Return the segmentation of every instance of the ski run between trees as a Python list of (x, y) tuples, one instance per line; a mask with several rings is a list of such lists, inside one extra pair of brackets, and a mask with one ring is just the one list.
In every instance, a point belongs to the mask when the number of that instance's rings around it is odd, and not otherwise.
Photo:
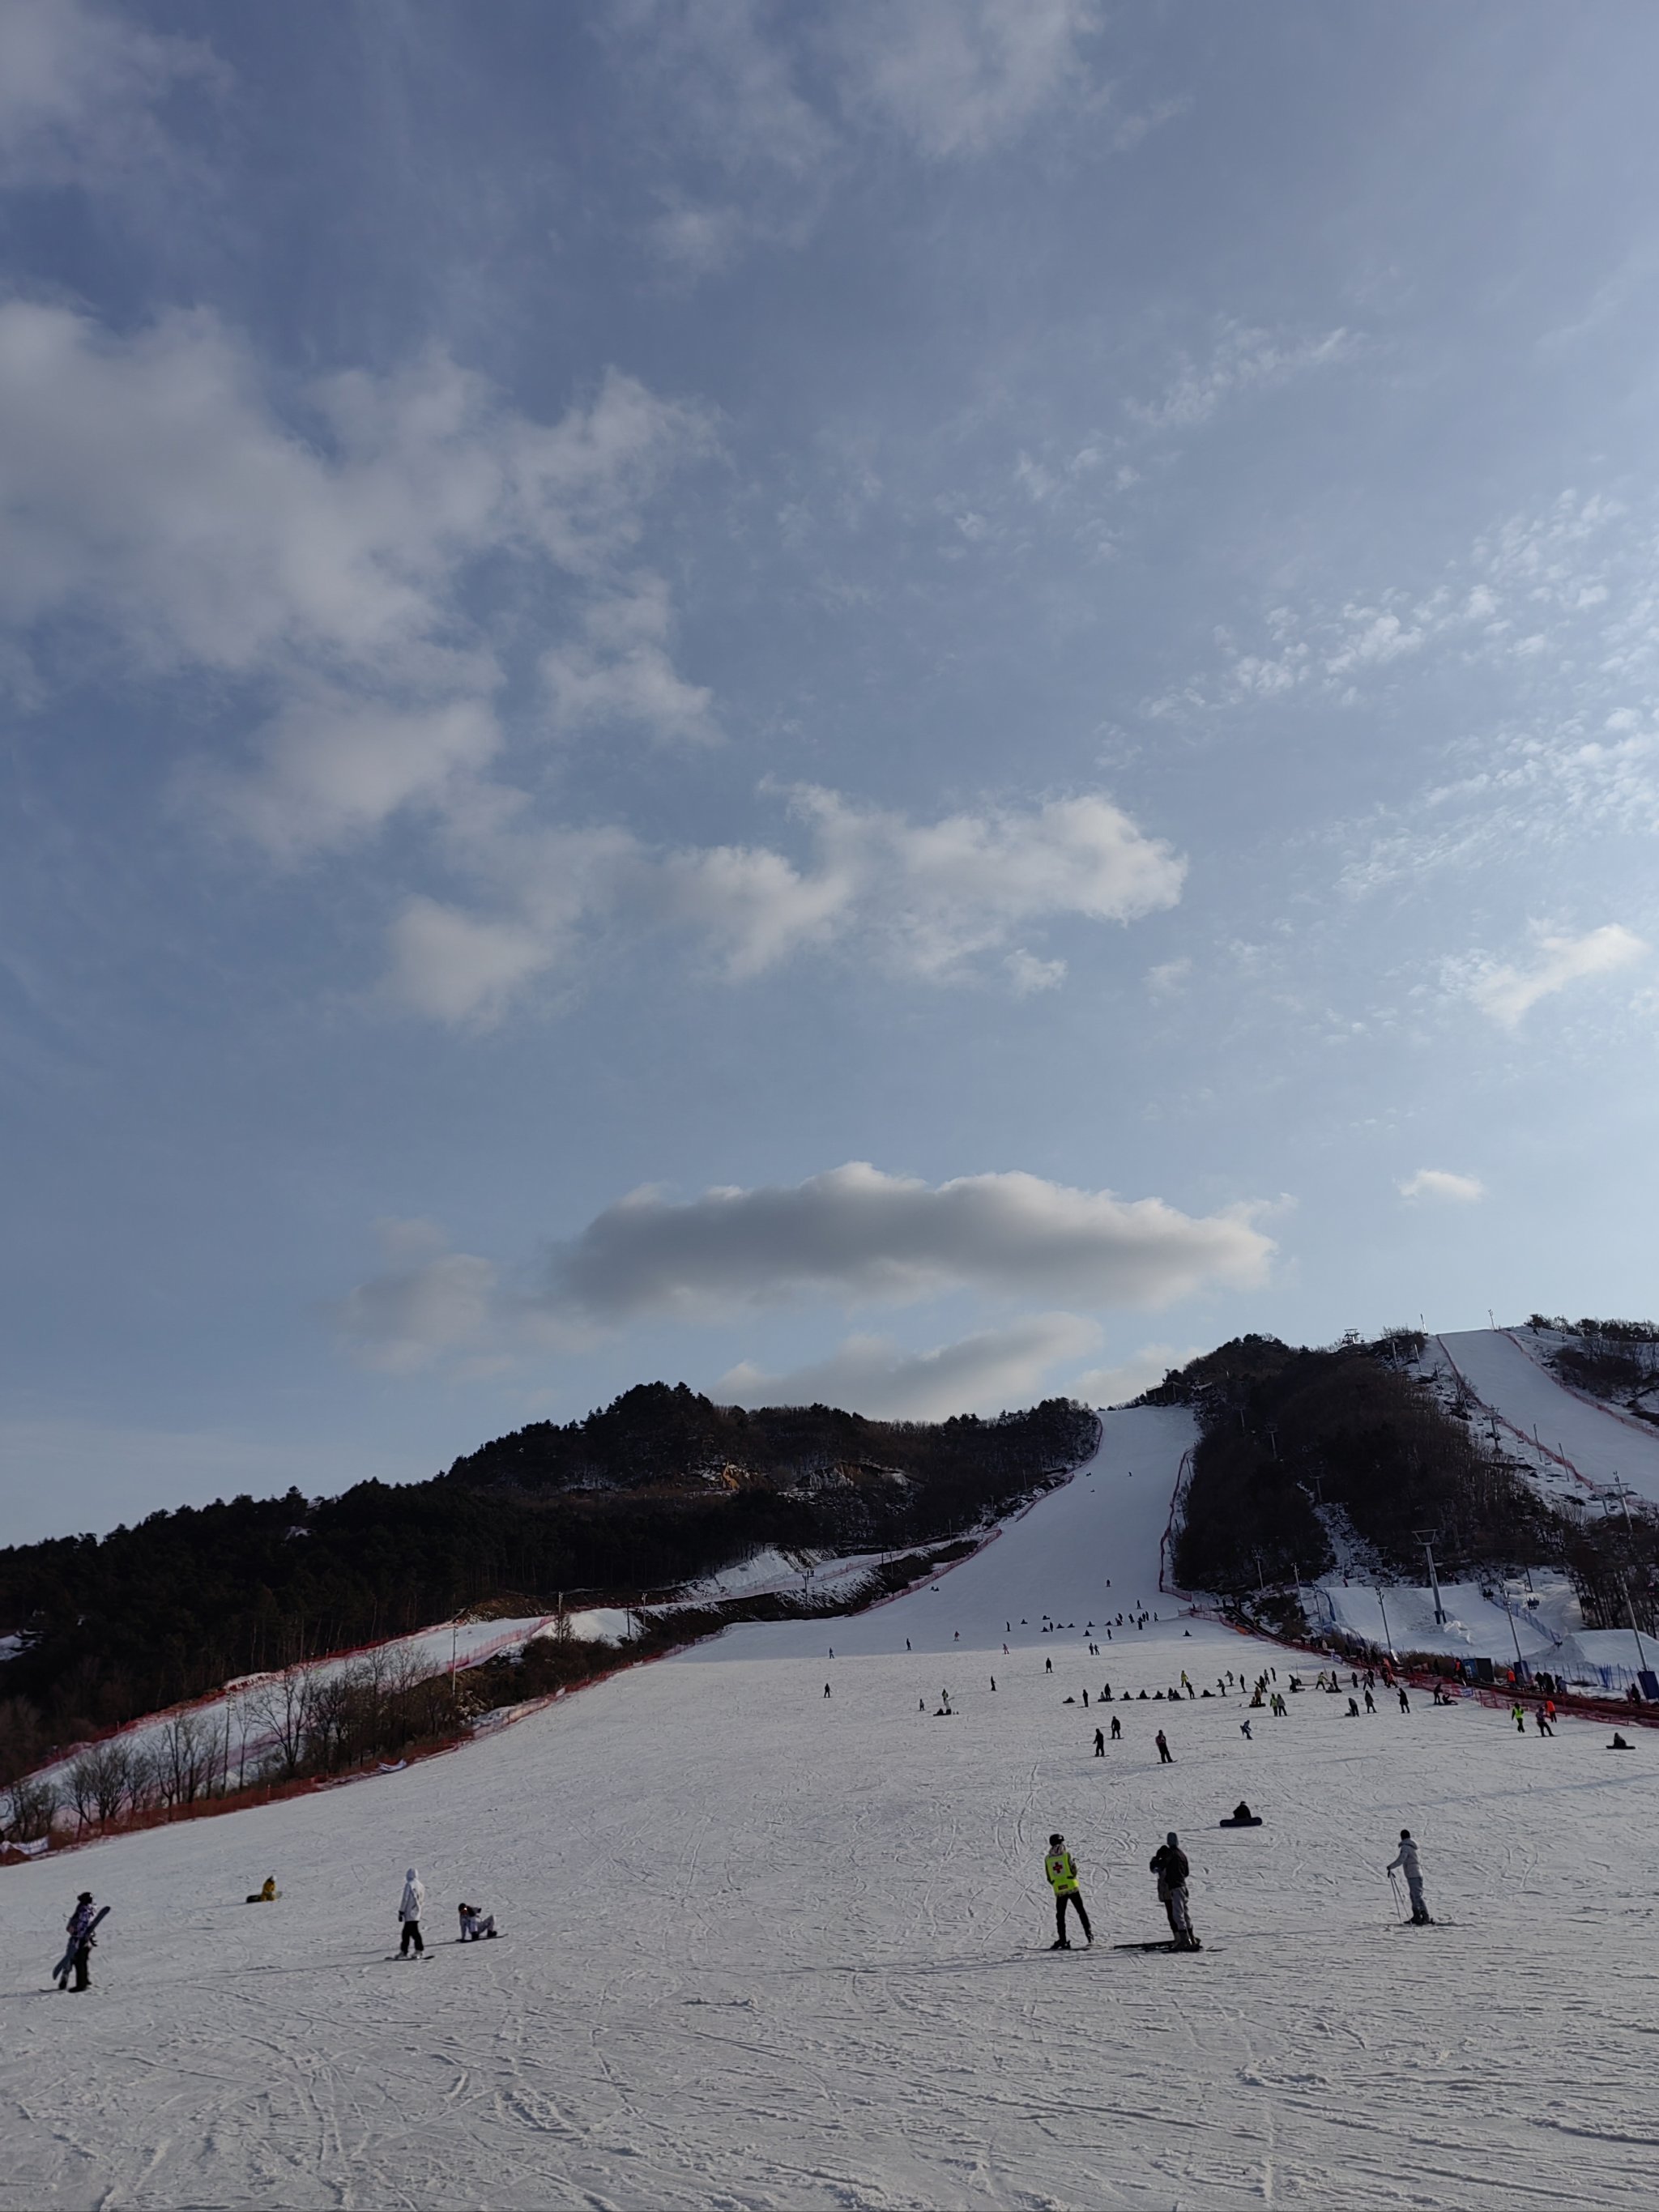
[[(6, 1980), (4, 2208), (181, 2205), (704, 2208), (1140, 2207), (1648, 2206), (1659, 2155), (1650, 2056), (1659, 1833), (1656, 1738), (1607, 1759), (1605, 1729), (1565, 1720), (1553, 1738), (1517, 1735), (1504, 1712), (1416, 1698), (1350, 1717), (1347, 1698), (1306, 1690), (1245, 1716), (1239, 1680), (1312, 1679), (1317, 1662), (1180, 1613), (1158, 1587), (1158, 1551), (1190, 1420), (1177, 1408), (1109, 1415), (1099, 1458), (957, 1569), (863, 1616), (738, 1628), (672, 1661), (629, 1671), (460, 1752), (354, 1788), (128, 1838), (0, 1873)], [(108, 1906), (86, 1993), (61, 1999), (46, 1978), (81, 1889)], [(1054, 1898), (1043, 1866), (1054, 1833), (1073, 1860), (1094, 1946), (1053, 1957)], [(1200, 1951), (1177, 1956), (1148, 1861), (1175, 1830)], [(1386, 1871), (1409, 1827), (1434, 1925), (1401, 1931)], [(428, 1974), (388, 1974), (409, 1868), (418, 1869)], [(458, 1905), (481, 1899), (510, 1941), (456, 1944)], [(1182, 1672), (1225, 1697), (1157, 1701)], [(1101, 1690), (1122, 1732), (1093, 1753)], [(1261, 1826), (1220, 1826), (1244, 1800)], [(274, 1871), (280, 1897), (244, 1901)]]

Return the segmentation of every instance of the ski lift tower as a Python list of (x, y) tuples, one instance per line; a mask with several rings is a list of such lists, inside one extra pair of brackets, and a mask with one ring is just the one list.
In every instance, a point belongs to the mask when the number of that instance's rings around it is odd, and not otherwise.
[(1443, 1604), (1432, 1547), (1433, 1541), (1442, 1534), (1438, 1529), (1419, 1529), (1413, 1532), (1418, 1540), (1424, 1545), (1433, 1595), (1435, 1620), (1437, 1626), (1445, 1626), (1448, 1618)]

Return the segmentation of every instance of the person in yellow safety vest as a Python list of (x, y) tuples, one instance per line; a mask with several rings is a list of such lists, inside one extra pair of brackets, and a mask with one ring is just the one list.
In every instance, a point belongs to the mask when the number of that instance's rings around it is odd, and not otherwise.
[(1044, 1862), (1044, 1871), (1055, 1896), (1056, 1939), (1052, 1949), (1071, 1948), (1066, 1935), (1066, 1914), (1068, 1905), (1075, 1909), (1087, 1944), (1092, 1945), (1092, 1933), (1078, 1883), (1076, 1865), (1070, 1853), (1064, 1847), (1063, 1837), (1057, 1832), (1050, 1836), (1048, 1850)]

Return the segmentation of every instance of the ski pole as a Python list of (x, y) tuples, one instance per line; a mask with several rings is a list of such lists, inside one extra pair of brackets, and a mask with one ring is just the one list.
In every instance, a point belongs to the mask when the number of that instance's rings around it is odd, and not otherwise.
[(1397, 1879), (1392, 1870), (1388, 1870), (1388, 1876), (1393, 1893), (1397, 1911), (1403, 1922), (1406, 1916), (1402, 1906)]

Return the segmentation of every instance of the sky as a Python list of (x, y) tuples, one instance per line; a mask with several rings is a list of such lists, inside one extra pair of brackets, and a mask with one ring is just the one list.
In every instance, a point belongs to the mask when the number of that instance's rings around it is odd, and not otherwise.
[(1659, 16), (1542, 4), (1109, 8), (1102, 0), (676, 0), (221, 7), (0, 0), (0, 1541), (97, 1528), (222, 1494), (417, 1479), (528, 1420), (567, 1420), (658, 1376), (743, 1403), (823, 1400), (902, 1418), (1131, 1394), (1189, 1353), (1247, 1329), (1327, 1343), (1348, 1328), (1651, 1311), (1659, 962), (1659, 144), (1650, 115)]

